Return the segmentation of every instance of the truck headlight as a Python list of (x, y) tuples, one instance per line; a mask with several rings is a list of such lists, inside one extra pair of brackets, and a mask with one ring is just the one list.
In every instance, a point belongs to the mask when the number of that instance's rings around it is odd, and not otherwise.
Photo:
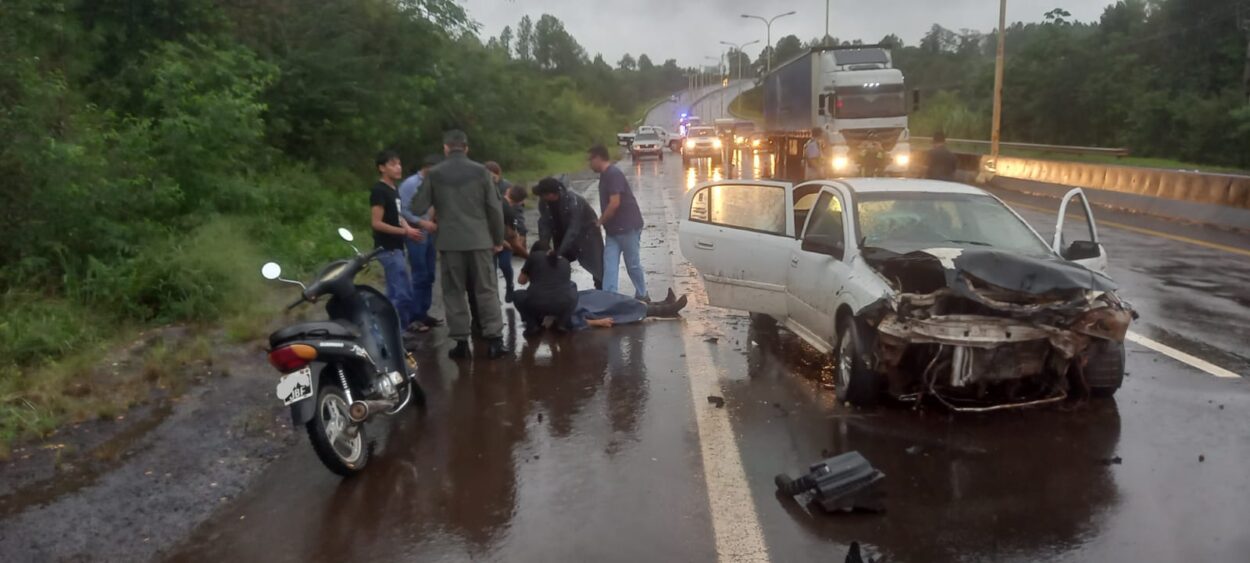
[(684, 146), (688, 149), (693, 149), (696, 143), (692, 140), (687, 140)]
[(901, 167), (907, 167), (910, 162), (910, 155), (905, 153), (894, 156), (894, 160), (897, 165)]
[(849, 159), (845, 156), (835, 156), (833, 160), (833, 166), (835, 170), (842, 170), (846, 169), (849, 165)]
[(719, 139), (714, 139), (713, 144), (714, 148), (720, 149), (723, 145), (721, 140)]

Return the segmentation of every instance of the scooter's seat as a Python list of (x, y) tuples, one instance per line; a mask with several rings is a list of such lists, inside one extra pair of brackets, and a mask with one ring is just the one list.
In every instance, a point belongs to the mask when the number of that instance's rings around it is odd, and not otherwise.
[(309, 338), (339, 338), (352, 339), (359, 338), (360, 334), (357, 328), (346, 323), (331, 321), (317, 321), (292, 325), (281, 329), (271, 334), (269, 340), (271, 348), (288, 341)]

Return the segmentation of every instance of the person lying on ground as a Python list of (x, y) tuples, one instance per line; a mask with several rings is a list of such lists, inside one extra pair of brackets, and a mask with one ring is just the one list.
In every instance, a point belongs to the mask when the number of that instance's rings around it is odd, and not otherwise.
[(530, 288), (516, 291), (513, 304), (521, 315), (525, 325), (524, 335), (528, 337), (542, 333), (544, 321), (549, 317), (554, 318), (553, 326), (561, 330), (580, 330), (590, 327), (607, 327), (638, 322), (647, 317), (659, 317), (674, 318), (688, 304), (685, 295), (678, 298), (670, 288), (667, 297), (663, 302), (645, 303), (625, 295), (594, 289), (578, 291), (571, 279), (571, 266), (566, 258), (547, 253), (548, 246), (542, 240), (531, 247), (530, 255), (517, 280), (522, 285), (530, 284)]

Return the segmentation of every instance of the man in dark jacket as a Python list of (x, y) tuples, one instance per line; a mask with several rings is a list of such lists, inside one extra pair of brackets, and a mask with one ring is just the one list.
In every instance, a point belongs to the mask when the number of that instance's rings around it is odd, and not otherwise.
[(571, 262), (576, 261), (591, 274), (596, 289), (602, 289), (604, 263), (603, 259), (604, 245), (596, 213), (584, 198), (568, 189), (556, 179), (548, 177), (538, 182), (533, 191), (540, 201), (539, 240), (549, 244), (554, 254), (564, 257)]
[(946, 181), (954, 181), (957, 167), (957, 158), (945, 145), (946, 138), (944, 133), (939, 131), (933, 135), (933, 146), (928, 153), (928, 165), (927, 178)]
[(497, 358), (509, 352), (502, 339), (503, 319), (496, 283), (495, 255), (503, 248), (505, 233), (501, 199), (489, 173), (484, 166), (467, 158), (467, 136), (461, 131), (453, 130), (444, 135), (445, 160), (430, 170), (426, 183), (413, 199), (410, 210), (419, 217), (432, 206), (437, 209), (438, 236), (436, 242), (441, 268), (443, 294), (450, 336), (457, 343), (449, 354), (454, 359), (468, 356), (471, 324), (466, 288), (471, 280), (483, 335), (489, 342), (488, 357)]

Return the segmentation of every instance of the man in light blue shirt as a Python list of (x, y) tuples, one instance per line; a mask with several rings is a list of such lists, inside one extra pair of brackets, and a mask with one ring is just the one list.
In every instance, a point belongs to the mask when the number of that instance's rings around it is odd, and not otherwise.
[(430, 328), (440, 325), (442, 321), (429, 316), (428, 312), (432, 304), (432, 292), (436, 269), (436, 254), (434, 239), (437, 227), (433, 220), (433, 208), (423, 216), (416, 216), (410, 211), (411, 202), (419, 190), (430, 168), (442, 161), (440, 156), (430, 155), (423, 159), (420, 169), (402, 182), (398, 189), (401, 201), (401, 213), (408, 224), (420, 229), (427, 235), (420, 241), (406, 240), (408, 259), (411, 271), (417, 328), (418, 332), (428, 332)]

